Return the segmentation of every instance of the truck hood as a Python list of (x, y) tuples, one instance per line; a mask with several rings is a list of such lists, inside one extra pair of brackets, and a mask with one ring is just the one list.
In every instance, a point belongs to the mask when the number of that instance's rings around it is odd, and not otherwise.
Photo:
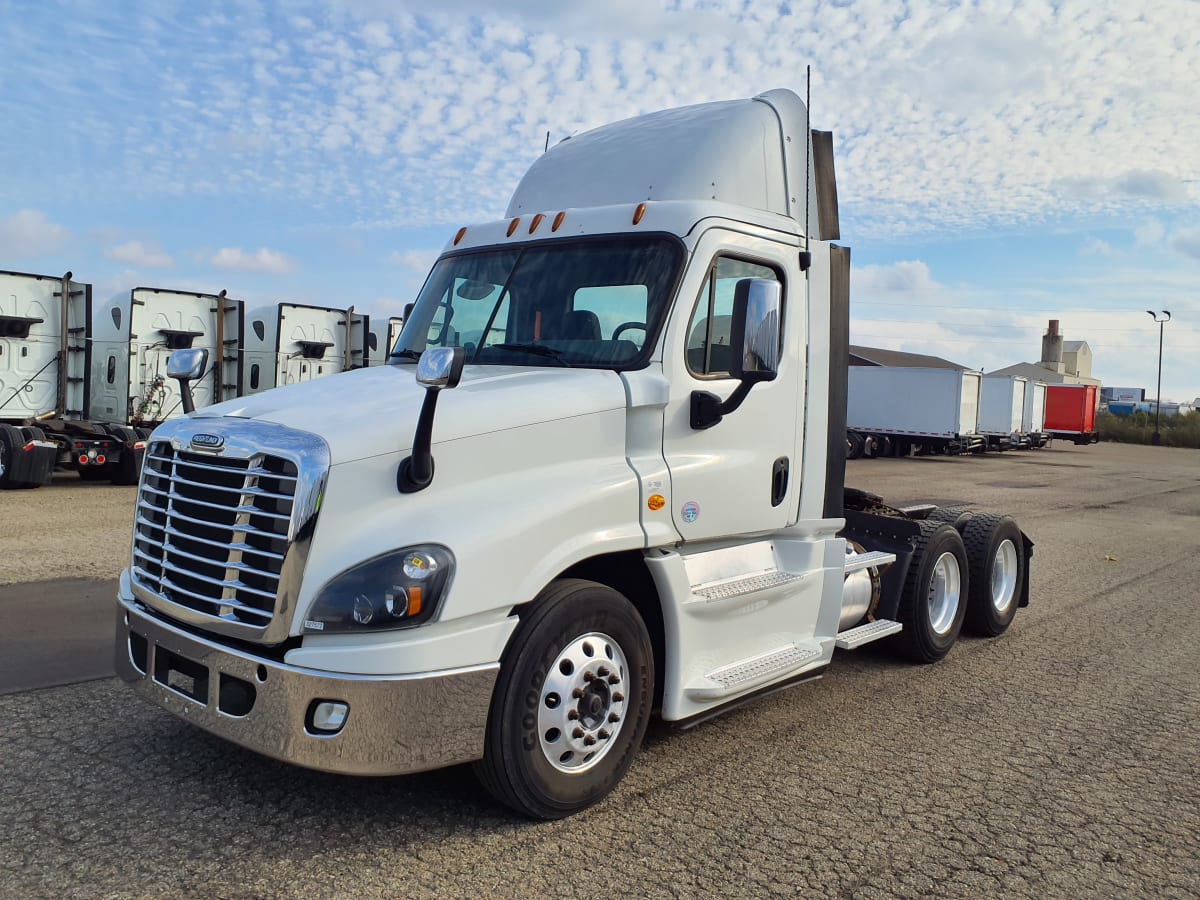
[[(252, 418), (318, 434), (328, 443), (333, 464), (411, 449), (418, 417), (427, 389), (415, 381), (416, 366), (389, 364), (320, 378), (203, 408), (190, 417), (197, 420), (218, 417)], [(439, 396), (433, 431), (434, 445), (480, 434), (626, 407), (626, 395), (621, 377), (613, 371), (588, 369), (468, 366), (459, 385)]]

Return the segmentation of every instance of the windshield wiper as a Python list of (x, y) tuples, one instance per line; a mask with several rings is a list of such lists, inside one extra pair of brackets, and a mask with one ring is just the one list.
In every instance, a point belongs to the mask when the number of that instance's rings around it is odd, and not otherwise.
[(422, 351), (418, 351), (408, 348), (401, 348), (391, 352), (388, 357), (389, 359), (398, 357), (408, 359), (419, 360)]
[(562, 359), (562, 351), (537, 343), (502, 343), (490, 346), (496, 349), (524, 352), (550, 359), (561, 366), (570, 367), (569, 363)]

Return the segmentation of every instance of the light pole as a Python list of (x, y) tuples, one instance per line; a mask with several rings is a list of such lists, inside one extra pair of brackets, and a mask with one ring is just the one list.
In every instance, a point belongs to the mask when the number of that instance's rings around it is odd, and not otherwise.
[(1161, 445), (1161, 435), (1159, 429), (1159, 424), (1161, 412), (1161, 379), (1163, 344), (1163, 330), (1165, 323), (1171, 319), (1170, 311), (1163, 310), (1160, 314), (1164, 317), (1159, 319), (1159, 314), (1151, 310), (1146, 310), (1154, 321), (1160, 325), (1160, 335), (1158, 369), (1157, 397), (1156, 404), (1155, 430), (1152, 436), (1152, 445)]

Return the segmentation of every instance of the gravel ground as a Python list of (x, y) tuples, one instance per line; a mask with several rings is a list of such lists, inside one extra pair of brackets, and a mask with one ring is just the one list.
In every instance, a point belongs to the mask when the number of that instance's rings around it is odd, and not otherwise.
[(32, 490), (0, 492), (0, 585), (63, 578), (115, 578), (129, 560), (136, 487), (116, 486), (104, 482), (82, 483), (74, 471), (55, 474), (52, 485)]
[[(1196, 528), (1200, 518), (1200, 454), (1192, 451), (1102, 445), (973, 459), (855, 461), (848, 481), (898, 500), (970, 501), (1014, 514), (1036, 542), (1033, 601), (1002, 639), (964, 641), (938, 666), (914, 668), (871, 648), (837, 657), (826, 679), (772, 697), (685, 733), (656, 724), (628, 778), (606, 803), (562, 823), (530, 823), (512, 817), (483, 797), (464, 768), (406, 778), (354, 779), (303, 771), (241, 751), (137, 700), (112, 680), (0, 697), (0, 896), (713, 896), (1200, 896), (1200, 618), (1195, 614)], [(80, 485), (62, 490), (108, 506), (115, 546), (127, 539), (129, 490)], [(68, 499), (46, 533), (62, 535), (56, 573), (61, 575), (78, 507)], [(124, 548), (96, 569), (107, 578), (121, 566)]]

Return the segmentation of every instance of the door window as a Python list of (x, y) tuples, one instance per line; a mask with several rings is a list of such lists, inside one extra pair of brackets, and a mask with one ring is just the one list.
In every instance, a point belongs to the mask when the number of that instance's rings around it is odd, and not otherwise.
[(736, 284), (743, 279), (764, 279), (782, 282), (780, 274), (773, 268), (763, 264), (722, 256), (715, 259), (704, 282), (688, 328), (686, 359), (689, 370), (697, 376), (720, 376), (729, 374), (731, 357), (730, 339), (733, 301)]

